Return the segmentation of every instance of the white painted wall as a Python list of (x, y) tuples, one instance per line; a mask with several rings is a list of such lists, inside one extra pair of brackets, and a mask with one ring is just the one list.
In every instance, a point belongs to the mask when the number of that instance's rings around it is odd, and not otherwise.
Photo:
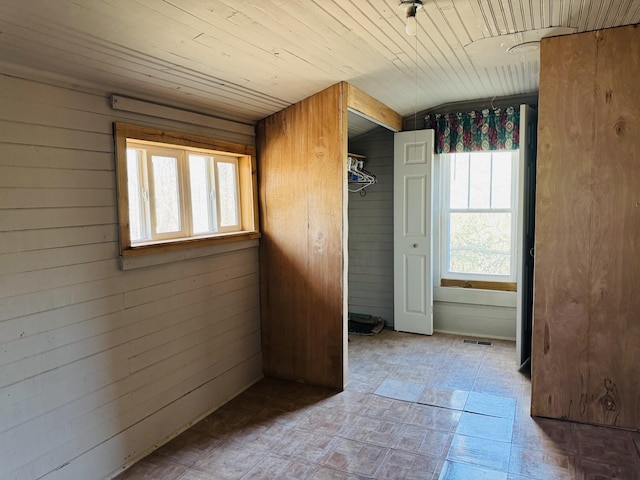
[(515, 340), (516, 319), (515, 292), (503, 292), (447, 287), (434, 287), (434, 331), (469, 336)]
[(162, 263), (142, 262), (131, 270), (121, 271), (118, 260), (112, 122), (117, 121), (155, 126), (241, 143), (254, 144), (253, 136), (226, 130), (217, 130), (111, 110), (108, 99), (110, 93), (71, 86), (5, 65), (0, 68), (0, 479), (106, 479), (249, 386), (261, 377), (257, 240), (238, 244), (236, 250), (208, 251), (206, 256), (163, 258)]

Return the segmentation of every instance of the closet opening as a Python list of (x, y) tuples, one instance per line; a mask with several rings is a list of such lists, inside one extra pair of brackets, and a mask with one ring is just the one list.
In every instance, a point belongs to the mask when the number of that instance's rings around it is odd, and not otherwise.
[(354, 112), (349, 111), (348, 122), (348, 146), (347, 177), (348, 187), (347, 210), (348, 240), (347, 244), (348, 273), (346, 298), (348, 303), (348, 329), (350, 335), (375, 335), (384, 328), (393, 328), (394, 323), (393, 310), (393, 182), (394, 132)]

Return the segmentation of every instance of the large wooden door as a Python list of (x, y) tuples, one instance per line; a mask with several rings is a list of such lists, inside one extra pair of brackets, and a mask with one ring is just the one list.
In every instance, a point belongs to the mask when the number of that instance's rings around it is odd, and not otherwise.
[(257, 143), (259, 158), (260, 213), (262, 237), (260, 243), (260, 271), (263, 366), (265, 375), (339, 389), (345, 385), (344, 373), (346, 336), (343, 305), (344, 259), (343, 194), (346, 182), (346, 115), (340, 115), (346, 108), (342, 83), (314, 95), (259, 122), (257, 130)]
[(433, 130), (422, 130), (396, 133), (394, 141), (394, 329), (401, 331), (431, 335), (433, 331), (432, 246), (432, 214), (433, 140), (434, 134)]
[(637, 290), (640, 283), (640, 139), (640, 99), (634, 86), (640, 74), (640, 28), (630, 26), (542, 40), (539, 109), (539, 147), (537, 169), (534, 323), (532, 362), (532, 411), (533, 415), (636, 429), (640, 428), (640, 297)]

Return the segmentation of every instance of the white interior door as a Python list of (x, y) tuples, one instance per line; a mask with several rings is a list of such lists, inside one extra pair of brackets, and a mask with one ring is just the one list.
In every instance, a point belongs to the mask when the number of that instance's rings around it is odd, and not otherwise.
[(537, 150), (537, 111), (526, 105), (521, 105), (520, 112), (520, 133), (518, 211), (518, 233), (517, 242), (518, 248), (516, 252), (517, 266), (516, 340), (516, 359), (519, 366), (523, 365), (529, 358), (531, 354), (532, 325), (533, 317), (533, 256), (534, 234), (536, 158)]
[(394, 329), (400, 331), (431, 335), (433, 331), (432, 244), (432, 208), (433, 146), (434, 130), (421, 130), (395, 133), (394, 146)]

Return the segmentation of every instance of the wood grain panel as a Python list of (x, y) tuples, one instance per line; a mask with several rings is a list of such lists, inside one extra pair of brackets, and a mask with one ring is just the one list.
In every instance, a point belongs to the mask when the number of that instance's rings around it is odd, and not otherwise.
[(589, 276), (592, 168), (594, 143), (594, 114), (593, 99), (596, 69), (596, 34), (586, 34), (542, 40), (541, 63), (536, 208), (534, 329), (532, 348), (532, 415), (558, 418), (574, 418), (578, 415), (579, 401), (588, 375), (587, 367)]
[(343, 225), (343, 191), (346, 156), (346, 132), (344, 128), (346, 112), (344, 85), (338, 84), (259, 122), (257, 132), (260, 187), (260, 213), (262, 225), (261, 258), (261, 283), (263, 351), (264, 371), (268, 375), (339, 389), (343, 388)]
[(380, 123), (384, 126), (393, 130), (398, 131), (402, 130), (403, 121), (402, 116), (377, 100), (358, 89), (348, 84), (347, 89), (348, 94), (347, 99), (347, 106), (370, 119), (376, 119), (376, 122)]
[(440, 287), (450, 287), (469, 288), (489, 290), (507, 291), (516, 292), (516, 282), (502, 282), (463, 280), (442, 278), (440, 282)]
[(640, 30), (637, 25), (543, 41), (540, 101), (540, 126), (537, 189), (534, 330), (532, 368), (532, 414), (634, 429), (640, 428), (640, 298), (636, 288), (640, 283), (640, 257), (636, 254), (640, 240), (640, 145), (638, 112), (640, 104), (633, 85), (640, 72)]
[(640, 99), (634, 86), (640, 76), (640, 28), (636, 26), (602, 31), (598, 37), (597, 87), (595, 100), (596, 114), (596, 143), (593, 155), (593, 168), (590, 301), (589, 373), (584, 400), (584, 418), (591, 423), (640, 428), (640, 295), (638, 291), (640, 284), (640, 178)]

